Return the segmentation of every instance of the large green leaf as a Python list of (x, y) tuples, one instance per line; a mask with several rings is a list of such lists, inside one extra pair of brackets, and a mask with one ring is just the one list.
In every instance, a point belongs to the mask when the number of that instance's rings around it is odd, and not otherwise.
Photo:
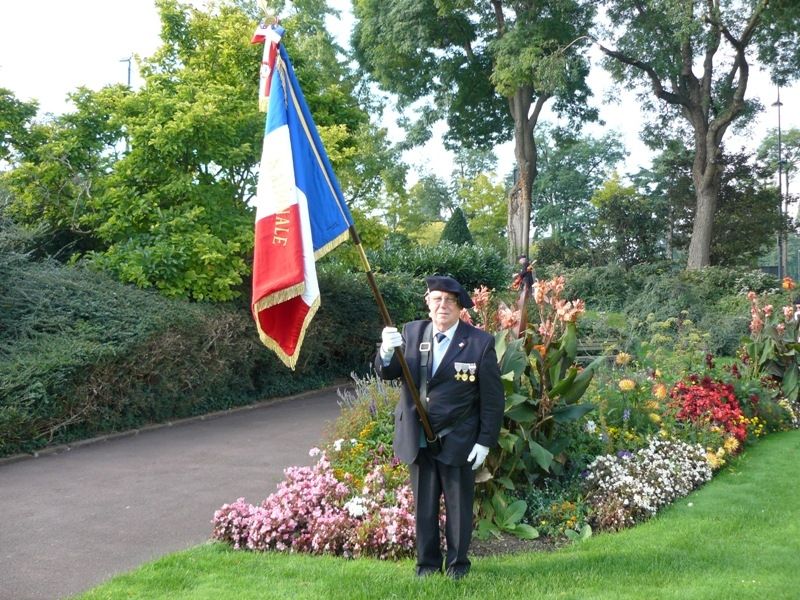
[(517, 444), (519, 439), (520, 439), (518, 435), (511, 433), (507, 431), (501, 433), (498, 439), (498, 443), (501, 448), (505, 451), (509, 453), (513, 453)]
[(503, 513), (497, 515), (500, 522), (500, 526), (504, 528), (510, 528), (517, 524), (523, 518), (527, 508), (526, 502), (522, 500), (516, 500), (507, 507)]
[(506, 394), (506, 409), (523, 403), (529, 400), (528, 396), (522, 394), (516, 393)]
[(532, 423), (536, 418), (536, 412), (535, 408), (528, 404), (520, 404), (505, 411), (505, 416), (520, 423)]
[(552, 387), (549, 394), (551, 398), (562, 394), (569, 389), (578, 374), (578, 369), (574, 366), (570, 366), (565, 376)]
[(797, 364), (793, 364), (788, 367), (784, 373), (781, 387), (784, 394), (790, 401), (796, 400), (798, 393), (798, 385), (800, 381)]
[(534, 459), (539, 466), (546, 471), (549, 471), (553, 460), (553, 454), (536, 442), (530, 439), (529, 444), (529, 449)]
[(529, 540), (538, 538), (540, 534), (539, 534), (538, 530), (529, 525), (520, 523), (516, 525), (512, 533), (516, 536), (522, 539), (529, 539)]
[(569, 322), (562, 337), (561, 343), (561, 347), (564, 351), (565, 355), (570, 362), (574, 361), (577, 351), (577, 330), (575, 322)]
[(560, 406), (553, 409), (551, 413), (554, 420), (558, 423), (563, 423), (578, 420), (596, 407), (593, 404), (587, 403), (585, 404), (572, 404), (564, 406)]

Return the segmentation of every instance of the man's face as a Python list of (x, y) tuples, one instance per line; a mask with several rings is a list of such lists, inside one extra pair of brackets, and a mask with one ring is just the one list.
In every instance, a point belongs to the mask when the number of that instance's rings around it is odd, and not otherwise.
[(438, 331), (445, 331), (451, 327), (458, 321), (461, 309), (457, 302), (457, 295), (448, 292), (438, 291), (431, 291), (427, 297), (427, 303), (429, 308), (431, 320)]

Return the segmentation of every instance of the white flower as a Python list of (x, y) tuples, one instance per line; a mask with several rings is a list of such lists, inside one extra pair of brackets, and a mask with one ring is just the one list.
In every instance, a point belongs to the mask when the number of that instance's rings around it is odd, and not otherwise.
[(321, 452), (319, 448), (315, 447), (314, 447), (309, 450), (309, 456), (313, 458), (314, 457), (318, 456)]
[(344, 439), (340, 438), (333, 442), (333, 447), (336, 452), (342, 451), (341, 450), (343, 442), (344, 444)]
[(586, 432), (590, 434), (594, 433), (596, 431), (597, 427), (594, 421), (592, 420), (588, 420), (590, 421), (587, 421), (584, 427)]
[(351, 517), (358, 518), (367, 514), (366, 498), (355, 496), (345, 503), (344, 508)]

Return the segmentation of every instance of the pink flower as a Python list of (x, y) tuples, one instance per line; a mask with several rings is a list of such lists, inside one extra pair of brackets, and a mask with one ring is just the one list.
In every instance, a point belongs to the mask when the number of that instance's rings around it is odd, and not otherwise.
[(766, 317), (770, 317), (773, 311), (773, 307), (771, 304), (769, 305), (764, 306), (763, 310), (764, 314)]
[(753, 334), (756, 334), (762, 331), (764, 324), (763, 320), (756, 314), (753, 314), (752, 319), (750, 325), (750, 329)]
[(747, 295), (748, 300), (751, 302), (755, 302), (757, 298), (757, 294), (753, 291), (749, 291)]
[(785, 320), (788, 321), (792, 320), (794, 317), (794, 308), (791, 306), (784, 306), (783, 308), (783, 312)]
[(491, 290), (483, 284), (481, 287), (473, 290), (472, 300), (474, 304), (474, 310), (479, 311), (483, 310), (488, 306), (491, 296)]

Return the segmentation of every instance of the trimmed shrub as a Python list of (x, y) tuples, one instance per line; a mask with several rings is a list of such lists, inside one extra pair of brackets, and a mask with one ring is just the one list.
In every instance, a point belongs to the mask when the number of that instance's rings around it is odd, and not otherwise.
[(441, 235), (440, 241), (447, 241), (458, 245), (473, 244), (473, 239), (468, 227), (467, 221), (461, 208), (456, 208), (444, 228)]
[[(53, 444), (205, 413), (321, 387), (354, 371), (364, 373), (370, 368), (382, 325), (364, 274), (347, 273), (333, 264), (320, 270), (322, 305), (307, 333), (296, 372), (290, 371), (259, 342), (248, 308), (233, 304), (211, 305), (166, 299), (154, 293), (123, 285), (102, 274), (79, 268), (65, 267), (53, 261), (33, 262), (18, 253), (6, 252), (0, 254), (0, 456), (29, 451)], [(399, 323), (422, 314), (423, 283), (398, 276), (378, 276), (391, 315)]]
[(370, 253), (370, 260), (376, 269), (386, 273), (405, 274), (421, 279), (432, 274), (450, 275), (455, 278), (469, 291), (484, 285), (490, 288), (503, 288), (507, 286), (513, 270), (506, 262), (504, 257), (492, 249), (479, 246), (459, 245), (444, 241), (434, 246), (416, 246), (407, 252), (395, 252), (388, 249)]

